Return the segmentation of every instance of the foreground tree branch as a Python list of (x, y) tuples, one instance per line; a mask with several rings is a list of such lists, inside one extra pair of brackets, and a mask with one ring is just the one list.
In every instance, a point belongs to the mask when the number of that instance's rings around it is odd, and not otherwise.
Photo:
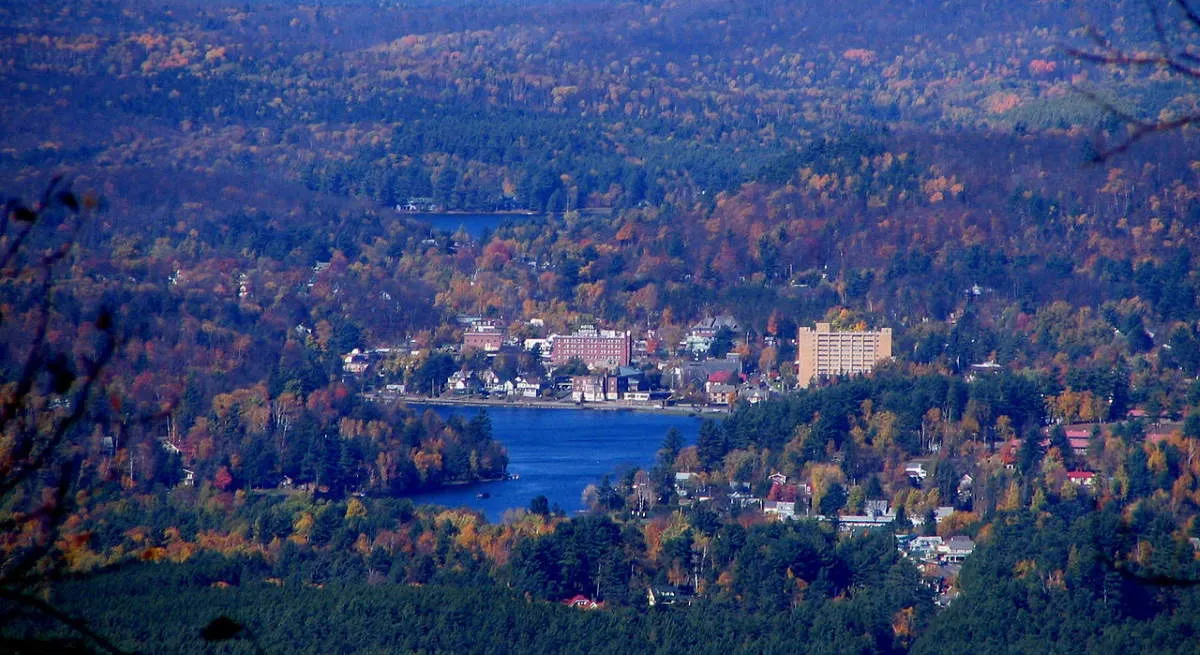
[(80, 198), (56, 177), (32, 207), (15, 198), (0, 198), (0, 332), (0, 479), (0, 596), (10, 607), (0, 611), (0, 621), (21, 608), (55, 620), (84, 637), (92, 645), (113, 653), (121, 651), (79, 621), (64, 614), (36, 595), (40, 588), (66, 567), (61, 547), (62, 527), (74, 506), (74, 493), (83, 451), (73, 442), (92, 415), (90, 410), (103, 382), (102, 375), (120, 344), (112, 312), (104, 306), (97, 309), (89, 327), (95, 338), (87, 343), (56, 343), (49, 338), (51, 331), (69, 327), (56, 314), (53, 299), (71, 283), (66, 276), (80, 236), (96, 203), (90, 198)]
[(82, 635), (94, 645), (103, 651), (120, 655), (126, 653), (102, 635), (89, 628), (84, 622), (65, 613), (39, 598), (0, 587), (0, 598), (52, 618)]
[[(1113, 40), (1093, 26), (1088, 28), (1089, 45), (1083, 47), (1067, 46), (1064, 50), (1078, 61), (1106, 66), (1114, 66), (1130, 70), (1162, 71), (1187, 81), (1200, 83), (1200, 7), (1193, 6), (1193, 0), (1146, 0), (1146, 9), (1152, 22), (1155, 39), (1154, 51), (1144, 52), (1116, 45)], [(1148, 119), (1120, 109), (1091, 90), (1076, 88), (1078, 92), (1126, 126), (1128, 132), (1114, 143), (1097, 147), (1094, 161), (1101, 162), (1126, 151), (1142, 139), (1155, 134), (1174, 131), (1200, 122), (1200, 110), (1191, 111), (1178, 116), (1163, 117), (1161, 110), (1156, 118)]]

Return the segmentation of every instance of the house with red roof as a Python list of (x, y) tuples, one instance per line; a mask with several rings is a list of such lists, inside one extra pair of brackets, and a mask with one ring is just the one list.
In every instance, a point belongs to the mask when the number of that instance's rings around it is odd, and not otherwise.
[(1091, 487), (1094, 485), (1095, 477), (1095, 473), (1086, 471), (1071, 471), (1067, 473), (1067, 479), (1072, 483), (1082, 487)]

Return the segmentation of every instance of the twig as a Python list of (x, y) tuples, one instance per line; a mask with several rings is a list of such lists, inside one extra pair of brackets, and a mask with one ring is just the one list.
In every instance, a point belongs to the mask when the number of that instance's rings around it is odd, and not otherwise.
[[(1162, 11), (1151, 1), (1147, 0), (1146, 9), (1151, 18), (1159, 52), (1155, 54), (1132, 53), (1114, 45), (1110, 39), (1093, 26), (1087, 27), (1087, 37), (1093, 44), (1092, 48), (1065, 46), (1064, 51), (1079, 61), (1129, 68), (1159, 68), (1168, 70), (1187, 79), (1200, 81), (1200, 66), (1192, 65), (1200, 62), (1200, 56), (1190, 52), (1186, 43), (1177, 47), (1174, 43), (1180, 35), (1169, 31), (1163, 20)], [(1142, 139), (1153, 134), (1172, 131), (1200, 122), (1200, 112), (1193, 112), (1168, 120), (1146, 120), (1119, 108), (1090, 91), (1076, 88), (1077, 92), (1128, 126), (1130, 132), (1113, 147), (1099, 149), (1093, 161), (1100, 162), (1126, 151)], [(1193, 8), (1189, 0), (1173, 0), (1173, 5), (1179, 9), (1185, 22), (1179, 30), (1200, 29), (1200, 12)]]
[(90, 629), (84, 622), (65, 613), (39, 598), (0, 587), (0, 598), (28, 607), (53, 618), (88, 638), (102, 649), (115, 655), (126, 655), (127, 651), (123, 651), (105, 637)]

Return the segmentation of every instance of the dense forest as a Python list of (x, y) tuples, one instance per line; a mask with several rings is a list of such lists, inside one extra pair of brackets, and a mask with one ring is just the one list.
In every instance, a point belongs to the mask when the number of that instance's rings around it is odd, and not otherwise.
[[(352, 501), (323, 507), (317, 518), (265, 554), (227, 538), (187, 557), (169, 547), (162, 563), (129, 563), (106, 572), (58, 584), (55, 597), (64, 608), (87, 618), (125, 649), (210, 653), (202, 628), (220, 616), (243, 629), (229, 645), (233, 651), (374, 652), (380, 649), (426, 652), (560, 652), (585, 648), (606, 652), (736, 651), (750, 653), (800, 649), (824, 653), (944, 652), (971, 648), (985, 652), (1089, 652), (1121, 648), (1158, 652), (1190, 652), (1197, 627), (1197, 568), (1190, 546), (1171, 537), (1171, 518), (1143, 505), (1128, 516), (1080, 502), (1053, 503), (1036, 512), (1020, 510), (995, 513), (980, 551), (962, 567), (960, 597), (948, 608), (935, 614), (931, 592), (910, 562), (896, 553), (891, 529), (840, 541), (827, 527), (811, 522), (705, 525), (703, 521), (663, 543), (658, 554), (647, 552), (641, 531), (603, 517), (565, 519), (529, 513), (504, 527), (481, 526), (468, 515)], [(645, 594), (694, 541), (708, 542), (715, 590), (689, 605), (645, 607)], [(236, 509), (237, 520), (254, 519), (255, 542), (288, 533), (286, 506), (270, 503)], [(19, 616), (7, 626), (9, 636), (73, 641), (71, 635), (36, 616)], [(603, 609), (587, 611), (547, 602), (599, 588)], [(512, 530), (528, 530), (508, 559), (497, 558), (491, 544)], [(630, 569), (647, 581), (624, 587)]]
[[(32, 590), (129, 650), (187, 652), (206, 649), (199, 627), (224, 614), (242, 627), (230, 651), (635, 651), (982, 652), (1188, 652), (1197, 629), (1200, 396), (1200, 161), (1194, 127), (1151, 136), (1110, 158), (1099, 153), (1129, 133), (1128, 117), (1156, 121), (1196, 112), (1195, 80), (1168, 68), (1096, 64), (1069, 55), (1102, 33), (1130, 52), (1156, 51), (1162, 33), (1191, 44), (1196, 32), (1175, 3), (1158, 15), (1136, 2), (782, 2), (427, 1), (231, 2), (81, 0), (0, 6), (0, 76), (8, 100), (1, 116), (0, 407), (0, 637), (17, 648), (94, 646), (7, 594)], [(653, 376), (693, 356), (674, 347), (696, 320), (731, 314), (742, 330), (726, 344), (745, 374), (776, 396), (704, 424), (693, 446), (669, 433), (653, 465), (596, 482), (586, 516), (564, 517), (539, 498), (494, 524), (467, 510), (413, 506), (405, 494), (505, 476), (508, 457), (485, 414), (445, 419), (370, 394), (388, 383), (433, 396), (487, 358), (459, 350), (465, 317), (483, 317), (521, 340), (595, 324), (630, 331), (647, 346), (640, 367)], [(893, 328), (894, 359), (867, 376), (796, 389), (795, 330), (820, 320), (840, 329)], [(916, 535), (973, 538), (978, 547), (957, 573), (932, 577), (896, 547)], [(737, 502), (742, 492), (772, 503), (797, 489), (771, 483), (775, 474), (809, 489), (807, 517), (778, 522)], [(444, 212), (497, 212), (515, 218), (483, 233), (436, 231), (409, 205)], [(864, 535), (839, 530), (838, 521), (882, 500), (899, 512), (892, 523)], [(494, 359), (503, 378), (548, 374), (535, 352)], [(18, 432), (64, 437), (51, 459), (21, 450)], [(379, 359), (366, 379), (342, 368), (354, 348)], [(559, 605), (578, 594), (604, 605), (592, 613)], [(646, 607), (665, 588), (690, 601)], [(13, 474), (54, 464), (69, 476)], [(907, 472), (915, 458), (930, 473), (920, 481)]]

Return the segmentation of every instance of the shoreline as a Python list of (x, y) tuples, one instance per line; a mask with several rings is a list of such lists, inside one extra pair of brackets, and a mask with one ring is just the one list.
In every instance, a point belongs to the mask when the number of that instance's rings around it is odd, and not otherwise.
[[(515, 210), (477, 211), (466, 210), (424, 211), (396, 211), (397, 214), (414, 218), (455, 216), (470, 217), (531, 217), (562, 216), (563, 211), (550, 213), (531, 210), (517, 209)], [(611, 216), (617, 211), (613, 208), (601, 208), (586, 208), (573, 210), (584, 216)]]
[(392, 397), (371, 396), (375, 400), (392, 400), (409, 405), (427, 405), (473, 407), (484, 408), (495, 407), (521, 409), (539, 409), (601, 411), (625, 411), (671, 415), (692, 415), (699, 417), (706, 415), (728, 415), (730, 409), (687, 405), (683, 406), (662, 406), (635, 404), (619, 401), (609, 401), (598, 403), (579, 403), (529, 399), (525, 400), (426, 397), (406, 395), (399, 395)]
[(459, 210), (436, 211), (435, 212), (423, 211), (397, 211), (396, 213), (402, 216), (406, 216), (415, 218), (452, 216), (473, 217), (500, 217), (523, 216), (529, 217), (540, 216), (544, 216), (547, 214), (526, 210), (477, 211)]

